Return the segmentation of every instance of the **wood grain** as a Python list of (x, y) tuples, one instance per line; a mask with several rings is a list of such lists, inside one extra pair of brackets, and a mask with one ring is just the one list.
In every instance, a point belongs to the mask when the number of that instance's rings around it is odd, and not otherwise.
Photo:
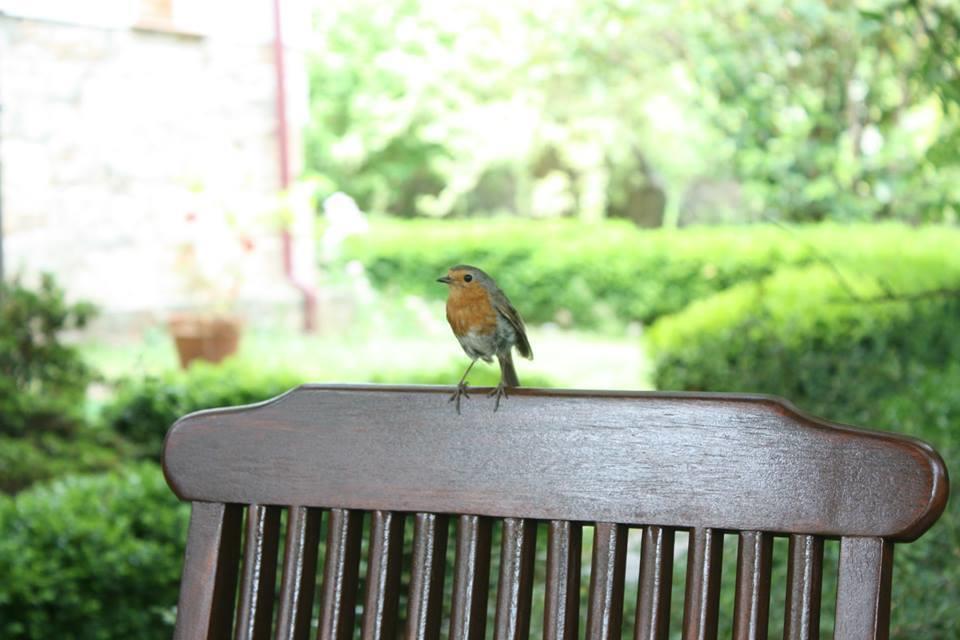
[(485, 402), (468, 403), (460, 417), (446, 403), (450, 388), (337, 387), (305, 386), (265, 404), (236, 409), (200, 412), (180, 420), (167, 435), (164, 463), (170, 485), (182, 499), (227, 503), (288, 504), (349, 509), (471, 514), (504, 517), (777, 532), (883, 537), (909, 541), (924, 531), (943, 510), (948, 492), (943, 460), (926, 445), (913, 439), (830, 424), (801, 414), (785, 402), (771, 398), (715, 394), (672, 394), (515, 390), (508, 405), (494, 415)]
[(461, 515), (458, 520), (456, 550), (449, 636), (451, 640), (483, 640), (486, 628), (487, 606), (489, 591), (492, 523), (489, 519), (470, 515)]
[(321, 514), (319, 510), (296, 506), (289, 509), (277, 626), (277, 640), (307, 640), (310, 628), (316, 577)]
[(670, 609), (675, 534), (673, 530), (655, 526), (647, 526), (643, 531), (639, 576), (634, 640), (667, 640), (669, 633)]
[(582, 537), (582, 528), (581, 524), (565, 521), (553, 521), (549, 523), (545, 595), (544, 624), (544, 640), (575, 640), (578, 634), (579, 614), (579, 601)]
[(836, 640), (887, 640), (889, 633), (890, 602), (893, 564), (893, 544), (878, 538), (848, 538), (841, 538), (836, 614), (835, 635)]
[(175, 640), (216, 639), (229, 637), (232, 628), (237, 582), (243, 512), (241, 506), (210, 503), (194, 503), (192, 507), (179, 598), (177, 619), (174, 635)]

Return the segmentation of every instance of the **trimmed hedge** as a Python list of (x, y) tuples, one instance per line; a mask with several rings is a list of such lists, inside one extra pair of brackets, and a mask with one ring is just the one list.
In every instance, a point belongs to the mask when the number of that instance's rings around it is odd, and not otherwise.
[[(891, 290), (906, 295), (943, 288), (960, 290), (960, 253), (947, 256), (904, 253), (896, 260), (859, 259), (857, 271), (845, 270), (846, 287), (827, 266), (787, 269), (756, 283), (746, 283), (693, 304), (680, 313), (660, 319), (648, 334), (655, 356), (655, 379), (659, 389), (765, 392), (786, 397), (804, 409), (828, 419), (886, 429), (919, 437), (932, 444), (942, 454), (949, 470), (960, 468), (960, 331), (960, 295), (947, 293), (897, 301), (852, 302), (848, 285), (862, 298), (883, 297)], [(960, 638), (960, 621), (951, 609), (960, 599), (960, 567), (943, 559), (960, 557), (960, 508), (953, 499), (943, 517), (926, 536), (896, 552), (894, 601), (891, 638)]]
[[(659, 389), (747, 391), (782, 395), (816, 413), (827, 414), (841, 408), (866, 408), (876, 400), (908, 388), (914, 378), (930, 368), (939, 369), (960, 358), (960, 331), (956, 330), (960, 312), (960, 295), (891, 302), (855, 302), (830, 268), (817, 266), (782, 271), (760, 282), (743, 284), (689, 306), (681, 313), (662, 319), (648, 332), (655, 359), (655, 383)], [(846, 279), (865, 298), (884, 296), (886, 286), (897, 292), (915, 292), (960, 285), (960, 257), (933, 266), (903, 257), (898, 261), (864, 262), (859, 274)], [(858, 412), (845, 418), (860, 421)]]
[(32, 434), (26, 437), (14, 437), (0, 436), (0, 493), (16, 493), (35, 483), (72, 473), (87, 473), (117, 469), (130, 452), (125, 443), (110, 433), (83, 427), (70, 438), (48, 433)]
[(11, 639), (70, 638), (77, 640), (104, 640), (116, 638), (165, 639), (171, 637), (188, 519), (188, 505), (179, 503), (165, 483), (159, 467), (147, 463), (118, 473), (87, 477), (67, 477), (49, 485), (37, 487), (12, 498), (0, 498), (0, 633), (0, 637)]
[(692, 302), (745, 281), (759, 281), (783, 266), (811, 265), (823, 253), (842, 264), (853, 264), (865, 258), (896, 260), (903, 255), (917, 259), (945, 260), (960, 247), (960, 230), (947, 228), (911, 228), (900, 224), (843, 226), (831, 224), (800, 227), (791, 232), (772, 225), (696, 228), (677, 230), (642, 230), (624, 221), (612, 221), (589, 225), (573, 220), (486, 219), (462, 221), (376, 221), (367, 235), (352, 237), (345, 246), (344, 259), (363, 262), (374, 287), (442, 299), (446, 291), (434, 281), (455, 263), (471, 263), (489, 272), (519, 308), (525, 319), (533, 324), (557, 321), (584, 327), (621, 327), (631, 320), (647, 323), (684, 308)]

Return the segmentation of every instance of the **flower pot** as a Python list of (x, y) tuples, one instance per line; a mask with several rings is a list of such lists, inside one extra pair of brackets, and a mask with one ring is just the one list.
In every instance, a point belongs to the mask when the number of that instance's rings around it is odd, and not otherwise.
[(242, 320), (233, 316), (208, 316), (188, 314), (181, 314), (171, 318), (167, 324), (174, 339), (182, 368), (187, 368), (193, 360), (199, 359), (215, 363), (220, 362), (237, 351), (242, 328)]

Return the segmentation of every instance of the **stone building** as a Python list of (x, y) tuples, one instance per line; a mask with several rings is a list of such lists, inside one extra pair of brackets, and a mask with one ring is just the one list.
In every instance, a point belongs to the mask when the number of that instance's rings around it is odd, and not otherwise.
[[(310, 22), (308, 2), (297, 0), (0, 0), (0, 190), (5, 278), (19, 272), (29, 278), (42, 271), (54, 272), (72, 298), (90, 300), (101, 306), (107, 329), (134, 328), (163, 319), (172, 309), (234, 301), (252, 317), (270, 317), (262, 311), (297, 311), (303, 294), (293, 283), (310, 280), (312, 238), (283, 237), (279, 212), (281, 187), (299, 174), (301, 128), (307, 116), (307, 79), (304, 47)], [(276, 42), (275, 15), (281, 16), (281, 41)]]

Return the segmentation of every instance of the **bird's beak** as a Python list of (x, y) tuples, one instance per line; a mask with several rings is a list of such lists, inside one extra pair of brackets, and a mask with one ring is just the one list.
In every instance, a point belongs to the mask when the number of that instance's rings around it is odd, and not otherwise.
[(437, 282), (448, 284), (452, 282), (452, 278), (449, 276), (444, 276), (437, 279)]

